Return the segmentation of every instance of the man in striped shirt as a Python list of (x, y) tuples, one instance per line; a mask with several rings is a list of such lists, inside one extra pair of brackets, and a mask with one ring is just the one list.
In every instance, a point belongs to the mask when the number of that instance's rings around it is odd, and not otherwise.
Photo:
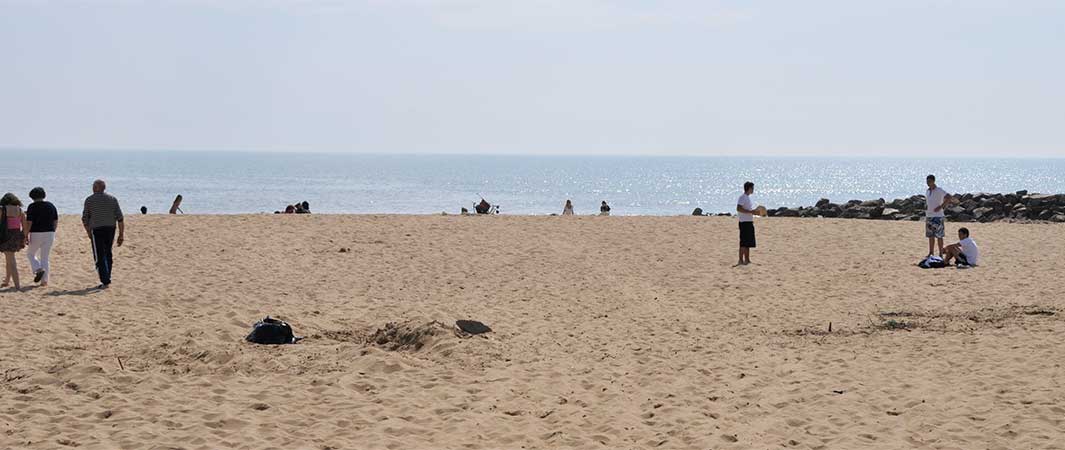
[(93, 182), (93, 194), (85, 199), (82, 220), (86, 231), (92, 243), (95, 262), (101, 283), (98, 289), (107, 289), (111, 283), (112, 255), (112, 246), (115, 240), (116, 225), (118, 231), (117, 244), (120, 248), (124, 240), (124, 224), (122, 211), (116, 198), (104, 192), (106, 188), (106, 182), (98, 179)]

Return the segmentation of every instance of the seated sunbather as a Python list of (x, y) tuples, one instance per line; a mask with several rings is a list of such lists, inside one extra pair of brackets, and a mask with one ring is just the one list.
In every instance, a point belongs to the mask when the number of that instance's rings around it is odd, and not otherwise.
[(970, 231), (963, 227), (958, 230), (959, 242), (954, 244), (949, 245), (945, 248), (944, 261), (949, 265), (953, 258), (957, 264), (968, 266), (978, 266), (980, 257), (979, 250), (974, 240), (970, 236)]

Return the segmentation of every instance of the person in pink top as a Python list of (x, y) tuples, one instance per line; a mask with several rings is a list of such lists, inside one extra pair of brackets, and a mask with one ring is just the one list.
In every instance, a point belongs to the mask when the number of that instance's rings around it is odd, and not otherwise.
[(6, 261), (6, 273), (4, 281), (0, 287), (8, 287), (13, 280), (15, 290), (21, 290), (16, 258), (15, 253), (22, 250), (26, 244), (26, 238), (24, 233), (25, 225), (25, 216), (22, 209), (22, 203), (14, 193), (6, 193), (0, 200), (0, 217), (3, 222), (0, 226), (4, 226), (3, 238), (0, 242), (0, 250), (4, 253)]

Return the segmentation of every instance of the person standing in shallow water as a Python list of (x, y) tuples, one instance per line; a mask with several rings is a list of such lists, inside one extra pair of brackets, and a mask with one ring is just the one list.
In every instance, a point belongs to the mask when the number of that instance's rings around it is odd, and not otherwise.
[(26, 226), (28, 230), (27, 241), (28, 245), (27, 253), (31, 269), (34, 274), (34, 281), (42, 286), (47, 286), (50, 278), (50, 252), (54, 242), (59, 217), (55, 205), (45, 200), (47, 194), (42, 187), (36, 187), (29, 192), (30, 198), (34, 200), (26, 209)]
[(609, 216), (610, 214), (611, 209), (610, 207), (605, 200), (601, 202), (600, 211), (600, 215), (603, 216)]
[(118, 200), (105, 192), (107, 184), (102, 180), (95, 180), (93, 184), (93, 194), (85, 199), (82, 219), (85, 229), (92, 244), (95, 263), (101, 283), (98, 289), (107, 289), (111, 283), (111, 276), (113, 263), (112, 246), (115, 242), (116, 226), (118, 231), (117, 244), (120, 248), (124, 241), (124, 218)]
[(738, 199), (736, 209), (738, 213), (740, 237), (739, 250), (739, 260), (737, 265), (747, 265), (751, 263), (750, 258), (750, 249), (756, 247), (755, 231), (753, 219), (754, 214), (756, 214), (755, 207), (750, 197), (754, 192), (754, 183), (749, 181), (743, 185), (744, 192)]

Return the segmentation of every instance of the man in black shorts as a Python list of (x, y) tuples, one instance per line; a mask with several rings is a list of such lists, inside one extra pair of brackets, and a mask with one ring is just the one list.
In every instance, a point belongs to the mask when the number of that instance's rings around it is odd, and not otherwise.
[(747, 265), (751, 263), (750, 258), (750, 249), (756, 247), (755, 231), (753, 219), (755, 213), (755, 207), (750, 197), (754, 192), (754, 183), (747, 181), (743, 186), (744, 192), (738, 199), (736, 209), (738, 213), (740, 234), (739, 255), (739, 260), (738, 265)]

